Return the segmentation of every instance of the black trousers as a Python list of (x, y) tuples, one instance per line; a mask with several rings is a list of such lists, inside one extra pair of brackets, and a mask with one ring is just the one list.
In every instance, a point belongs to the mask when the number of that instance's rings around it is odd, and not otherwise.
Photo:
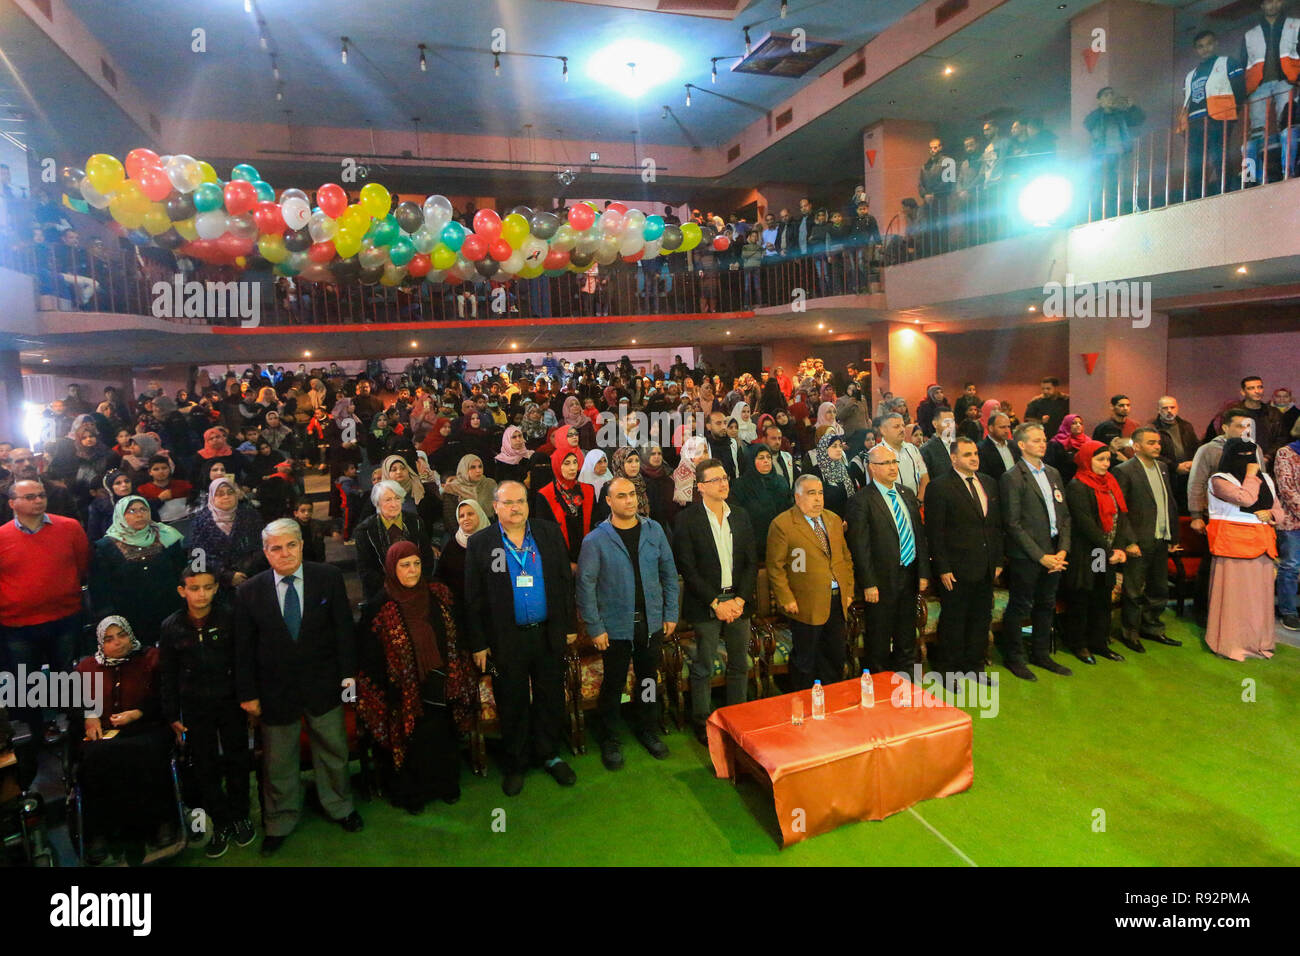
[(865, 620), (866, 630), (864, 641), (865, 665), (873, 673), (889, 671), (908, 671), (917, 660), (916, 619), (916, 590), (910, 567), (902, 572), (905, 580), (902, 587), (891, 589), (879, 588), (880, 601), (866, 604)]
[(1038, 562), (1024, 558), (1012, 558), (1009, 562), (1009, 597), (1002, 630), (998, 640), (998, 647), (1005, 663), (1023, 662), (1026, 657), (1020, 628), (1025, 618), (1030, 618), (1032, 625), (1031, 658), (1040, 659), (1049, 656), (1056, 597), (1061, 578), (1061, 572), (1050, 572)]
[(1112, 604), (1112, 587), (1106, 583), (1107, 574), (1093, 572), (1092, 577), (1092, 588), (1066, 589), (1066, 608), (1063, 618), (1064, 642), (1071, 651), (1080, 654), (1086, 650), (1093, 651), (1104, 650), (1108, 647)]
[(951, 592), (939, 584), (938, 594), (941, 610), (937, 631), (937, 641), (930, 659), (937, 670), (948, 673), (963, 673), (978, 672), (984, 669), (988, 638), (991, 627), (994, 584), (992, 577), (986, 574), (983, 578), (974, 579), (958, 577)]
[(249, 746), (247, 716), (236, 702), (206, 707), (201, 710), (182, 708), (191, 767), (198, 785), (204, 808), (215, 827), (222, 827), (248, 817), (250, 808), (249, 777), (252, 767), (252, 758)]
[(524, 629), (516, 628), (512, 634), (502, 636), (494, 660), (497, 671), (493, 686), (501, 723), (504, 746), (503, 769), (505, 773), (523, 773), (530, 764), (529, 746), (536, 761), (543, 762), (557, 756), (558, 744), (563, 731), (565, 698), (562, 656), (547, 649), (547, 626), (544, 621), (540, 626)]
[(842, 680), (846, 654), (845, 642), (846, 628), (840, 596), (835, 591), (827, 621), (820, 625), (811, 625), (792, 620), (790, 624), (793, 644), (790, 666), (794, 691), (810, 688), (817, 679), (824, 684)]
[(1126, 631), (1135, 631), (1142, 635), (1164, 636), (1165, 628), (1160, 618), (1168, 599), (1168, 554), (1169, 542), (1161, 540), (1150, 546), (1143, 545), (1141, 557), (1128, 556), (1122, 570), (1124, 574), (1121, 609), (1122, 628)]
[(656, 734), (659, 713), (657, 676), (661, 655), (662, 631), (649, 635), (645, 621), (635, 624), (634, 638), (630, 641), (611, 639), (603, 655), (603, 674), (598, 699), (598, 709), (605, 734), (616, 736), (615, 726), (617, 722), (622, 694), (625, 689), (629, 663), (633, 666), (635, 678), (630, 701), (636, 718), (628, 722), (632, 732)]

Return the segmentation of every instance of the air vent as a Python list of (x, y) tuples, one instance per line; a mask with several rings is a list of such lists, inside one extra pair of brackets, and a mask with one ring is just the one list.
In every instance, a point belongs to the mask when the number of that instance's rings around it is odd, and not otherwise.
[(105, 79), (113, 89), (117, 90), (117, 81), (115, 72), (108, 63), (107, 61), (101, 58), (101, 73)]
[(727, 162), (734, 162), (739, 157), (741, 150), (740, 144), (735, 144), (728, 150), (727, 157)]
[(865, 60), (860, 60), (852, 66), (844, 70), (842, 74), (842, 85), (846, 87), (859, 80), (865, 76)]
[(935, 24), (936, 28), (942, 25), (960, 13), (966, 10), (969, 5), (969, 0), (944, 0), (946, 1), (935, 9)]
[(771, 33), (756, 42), (751, 53), (734, 63), (731, 68), (732, 72), (788, 78), (802, 77), (842, 47), (841, 43), (800, 36), (799, 51), (794, 50), (795, 34)]
[(793, 114), (792, 108), (784, 111), (777, 116), (775, 122), (776, 130), (779, 131), (788, 125), (792, 122)]

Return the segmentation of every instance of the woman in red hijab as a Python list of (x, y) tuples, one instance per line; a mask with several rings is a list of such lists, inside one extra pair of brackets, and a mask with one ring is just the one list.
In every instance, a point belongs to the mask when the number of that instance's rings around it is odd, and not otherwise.
[(1085, 438), (1074, 455), (1075, 477), (1066, 488), (1066, 501), (1069, 507), (1071, 542), (1063, 583), (1067, 610), (1062, 616), (1066, 645), (1085, 664), (1096, 664), (1094, 655), (1121, 662), (1123, 657), (1109, 648), (1109, 638), (1113, 592), (1118, 567), (1126, 562), (1127, 551), (1136, 551), (1128, 519), (1126, 502), (1117, 480), (1110, 472), (1111, 452), (1104, 443)]
[(592, 528), (595, 505), (593, 486), (577, 480), (583, 460), (581, 450), (568, 445), (567, 441), (551, 454), (554, 481), (540, 489), (536, 518), (557, 522), (565, 539), (571, 563), (575, 571), (582, 541)]

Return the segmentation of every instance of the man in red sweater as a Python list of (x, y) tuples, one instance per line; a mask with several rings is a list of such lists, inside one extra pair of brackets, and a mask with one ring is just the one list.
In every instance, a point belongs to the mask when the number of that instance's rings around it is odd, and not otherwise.
[[(81, 586), (89, 565), (90, 547), (86, 534), (76, 520), (46, 513), (47, 493), (41, 480), (21, 479), (13, 483), (6, 494), (15, 519), (0, 526), (0, 667), (14, 675), (22, 664), (29, 674), (48, 664), (52, 672), (67, 672), (75, 663), (82, 608)], [(51, 745), (61, 740), (61, 733), (52, 719), (44, 722), (40, 708), (14, 708), (14, 716), (25, 721), (34, 735), (44, 726), (44, 740)]]

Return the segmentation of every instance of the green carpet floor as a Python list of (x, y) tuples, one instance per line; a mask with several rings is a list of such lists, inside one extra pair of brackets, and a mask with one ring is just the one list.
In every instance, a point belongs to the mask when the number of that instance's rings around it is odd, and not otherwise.
[[(199, 850), (186, 850), (183, 862), (211, 866), (268, 865), (331, 866), (362, 865), (628, 865), (1175, 866), (1294, 866), (1300, 863), (1300, 819), (1293, 807), (1300, 784), (1300, 650), (1280, 645), (1273, 660), (1231, 663), (1207, 652), (1195, 627), (1174, 619), (1168, 632), (1186, 642), (1180, 649), (1155, 645), (1120, 664), (1102, 660), (1093, 668), (1059, 654), (1076, 672), (1070, 679), (1044, 673), (1031, 685), (1002, 672), (998, 716), (974, 719), (974, 786), (964, 794), (925, 802), (880, 822), (858, 822), (779, 851), (773, 807), (756, 784), (743, 779), (738, 787), (714, 777), (704, 748), (683, 732), (667, 736), (672, 756), (658, 763), (625, 736), (626, 767), (616, 774), (603, 769), (596, 749), (570, 761), (579, 776), (577, 787), (563, 790), (542, 772), (530, 772), (522, 795), (506, 799), (495, 767), (486, 780), (464, 773), (462, 800), (455, 806), (436, 805), (415, 818), (378, 799), (357, 804), (367, 823), (363, 834), (350, 835), (309, 812), (276, 858), (261, 860), (257, 843), (208, 862)], [(494, 810), (505, 810), (504, 833), (493, 830)], [(1243, 702), (1245, 680), (1254, 681), (1254, 702)], [(1104, 811), (1104, 833), (1093, 829)]]

